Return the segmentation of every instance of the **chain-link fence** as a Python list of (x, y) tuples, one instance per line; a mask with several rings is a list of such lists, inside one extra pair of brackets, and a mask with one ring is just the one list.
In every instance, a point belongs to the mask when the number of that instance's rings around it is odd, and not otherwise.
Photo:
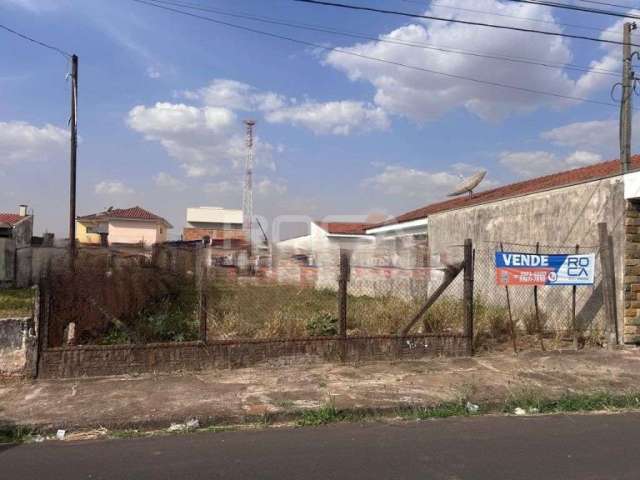
[(41, 278), (40, 287), (45, 301), (41, 313), (46, 319), (46, 347), (58, 347), (68, 345), (147, 343), (197, 340), (199, 335), (199, 289), (194, 252), (174, 252), (172, 260), (163, 264), (149, 255), (121, 255), (107, 249), (80, 250), (76, 260), (71, 265), (68, 257), (50, 266)]
[[(464, 297), (463, 245), (450, 245), (443, 251), (405, 261), (404, 253), (373, 257), (373, 251), (349, 256), (349, 267), (341, 272), (339, 251), (326, 251), (312, 262), (307, 258), (295, 257), (276, 265), (258, 265), (248, 273), (235, 266), (208, 265), (201, 245), (180, 244), (156, 249), (152, 256), (123, 258), (110, 255), (81, 255), (73, 269), (54, 269), (47, 274), (42, 286), (51, 303), (48, 307), (48, 346), (167, 342), (198, 340), (280, 339), (343, 335), (353, 337), (412, 334), (464, 337), (469, 297)], [(516, 348), (557, 348), (568, 344), (601, 343), (606, 315), (603, 310), (602, 275), (598, 268), (593, 286), (499, 286), (496, 275), (495, 253), (500, 251), (526, 253), (595, 253), (597, 263), (600, 254), (595, 246), (557, 246), (493, 242), (473, 245), (473, 291), (474, 343), (476, 350)], [(346, 302), (346, 316), (341, 313)], [(342, 289), (340, 280), (347, 278)]]
[(605, 316), (603, 307), (602, 274), (596, 267), (594, 284), (577, 286), (565, 285), (518, 285), (502, 286), (498, 284), (496, 271), (496, 252), (512, 252), (534, 254), (594, 254), (599, 265), (599, 249), (595, 246), (561, 246), (498, 242), (476, 244), (474, 297), (476, 343), (479, 347), (490, 348), (500, 344), (507, 344), (517, 349), (537, 348), (546, 349), (565, 347), (573, 344), (578, 347), (586, 342), (597, 344), (602, 342), (605, 325)]

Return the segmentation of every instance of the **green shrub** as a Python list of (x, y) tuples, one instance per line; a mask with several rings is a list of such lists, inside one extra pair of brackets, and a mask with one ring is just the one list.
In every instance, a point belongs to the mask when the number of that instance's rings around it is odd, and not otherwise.
[(308, 335), (313, 336), (333, 336), (338, 334), (338, 319), (333, 315), (327, 312), (322, 312), (313, 316), (307, 323), (306, 327)]

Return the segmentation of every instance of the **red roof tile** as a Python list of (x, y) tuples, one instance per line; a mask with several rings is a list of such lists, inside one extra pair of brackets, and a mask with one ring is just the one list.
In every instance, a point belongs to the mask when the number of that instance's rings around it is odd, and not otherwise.
[[(622, 172), (619, 159), (609, 161), (531, 179), (476, 193), (471, 196), (466, 195), (429, 205), (400, 215), (395, 218), (374, 226), (380, 226), (411, 221), (424, 218), (436, 213), (497, 201), (509, 198), (538, 192), (618, 175)], [(631, 158), (631, 169), (640, 169), (640, 155), (636, 155)]]
[(27, 217), (12, 213), (0, 213), (0, 223), (4, 223), (8, 224), (12, 226)]
[(365, 234), (365, 230), (373, 226), (373, 224), (367, 223), (339, 222), (325, 222), (315, 221), (314, 223), (331, 234), (345, 234), (350, 235)]
[(170, 225), (164, 218), (150, 212), (138, 206), (126, 209), (110, 209), (106, 211), (94, 214), (78, 217), (78, 220), (109, 219), (126, 219), (149, 220), (158, 220)]

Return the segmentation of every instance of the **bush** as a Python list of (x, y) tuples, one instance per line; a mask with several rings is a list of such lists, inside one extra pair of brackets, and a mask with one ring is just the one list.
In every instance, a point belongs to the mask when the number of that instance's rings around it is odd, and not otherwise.
[(307, 323), (306, 327), (308, 335), (313, 336), (334, 336), (338, 334), (338, 318), (327, 312), (319, 313), (312, 317)]

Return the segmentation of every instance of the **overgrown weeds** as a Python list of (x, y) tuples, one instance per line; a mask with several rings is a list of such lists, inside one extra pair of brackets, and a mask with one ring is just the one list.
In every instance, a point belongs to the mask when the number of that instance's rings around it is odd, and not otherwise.
[[(209, 338), (263, 338), (315, 336), (330, 336), (337, 334), (337, 295), (335, 291), (269, 283), (242, 284), (215, 282), (210, 286), (208, 300)], [(354, 296), (350, 295), (348, 299), (348, 311), (347, 322), (349, 335), (377, 335), (394, 334), (419, 308), (419, 302), (388, 296), (382, 297)]]
[(18, 289), (13, 288), (11, 289), (4, 289), (0, 290), (0, 317), (6, 317), (14, 315), (19, 316), (24, 316), (32, 314), (34, 303), (34, 292), (32, 288)]

